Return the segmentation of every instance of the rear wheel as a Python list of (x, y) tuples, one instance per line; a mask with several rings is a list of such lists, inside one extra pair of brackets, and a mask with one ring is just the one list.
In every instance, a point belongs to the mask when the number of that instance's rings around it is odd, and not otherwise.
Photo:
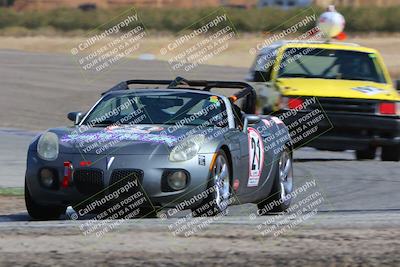
[(396, 146), (388, 146), (382, 147), (381, 160), (384, 161), (400, 161), (400, 146), (398, 145)]
[(282, 153), (279, 160), (275, 178), (269, 197), (258, 204), (259, 215), (265, 215), (270, 212), (281, 212), (285, 211), (290, 207), (291, 199), (287, 196), (293, 192), (293, 161), (292, 154), (287, 147)]
[(369, 148), (364, 150), (357, 150), (355, 153), (357, 161), (358, 160), (371, 160), (375, 158), (376, 153), (376, 149), (374, 146), (373, 148)]
[(66, 207), (60, 206), (48, 206), (37, 204), (33, 199), (25, 182), (25, 202), (28, 213), (33, 219), (38, 220), (47, 220), (58, 219), (61, 215), (65, 213)]
[(209, 181), (208, 186), (208, 195), (203, 201), (201, 205), (196, 208), (192, 209), (192, 215), (196, 217), (203, 216), (214, 216), (221, 213), (225, 212), (229, 204), (230, 190), (230, 169), (227, 157), (224, 151), (222, 150), (218, 152), (212, 167)]

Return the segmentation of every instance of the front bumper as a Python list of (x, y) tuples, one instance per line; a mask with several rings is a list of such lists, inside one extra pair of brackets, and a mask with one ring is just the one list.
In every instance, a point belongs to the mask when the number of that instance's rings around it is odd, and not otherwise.
[[(400, 145), (400, 118), (396, 117), (373, 115), (365, 115), (346, 113), (325, 112), (326, 119), (321, 120), (317, 125), (318, 131), (295, 146), (307, 146), (325, 150), (348, 150), (346, 149), (359, 150), (366, 149), (372, 147)], [(299, 111), (296, 116), (291, 116), (283, 120), (286, 125), (293, 125), (293, 121), (299, 121), (300, 118), (308, 114), (311, 111)], [(284, 113), (278, 111), (278, 116)], [(297, 130), (290, 128), (291, 132)], [(302, 127), (300, 123), (297, 127)]]
[[(101, 194), (106, 195), (110, 190), (111, 183), (115, 185), (111, 180), (113, 171), (130, 169), (141, 170), (142, 175), (139, 182), (140, 186), (149, 200), (152, 207), (174, 207), (186, 199), (189, 199), (199, 195), (207, 189), (207, 182), (209, 175), (209, 165), (214, 154), (201, 154), (202, 159), (205, 158), (205, 165), (201, 164), (197, 156), (188, 161), (178, 163), (168, 161), (168, 155), (87, 155), (73, 154), (60, 154), (56, 161), (45, 161), (38, 157), (36, 151), (31, 150), (28, 152), (26, 176), (26, 182), (32, 197), (38, 204), (45, 205), (52, 205), (73, 206), (77, 204), (90, 199), (94, 194), (84, 194), (78, 189), (74, 180), (75, 178), (74, 173), (71, 178), (72, 183), (66, 188), (60, 187), (56, 189), (49, 189), (45, 187), (40, 183), (39, 174), (40, 170), (45, 167), (54, 169), (57, 174), (60, 185), (64, 176), (64, 162), (71, 162), (74, 167), (74, 172), (81, 170), (98, 170), (102, 172), (102, 180), (104, 185)], [(183, 190), (175, 191), (165, 192), (162, 183), (163, 172), (167, 170), (185, 170), (189, 175), (187, 186)], [(80, 167), (82, 161), (91, 162), (90, 166)], [(109, 164), (112, 156), (115, 159)], [(192, 205), (198, 205), (197, 202)]]

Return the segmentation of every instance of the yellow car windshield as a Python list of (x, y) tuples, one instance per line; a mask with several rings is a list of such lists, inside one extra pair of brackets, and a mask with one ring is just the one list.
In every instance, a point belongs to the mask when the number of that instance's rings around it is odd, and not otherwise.
[(355, 51), (343, 50), (335, 50), (312, 48), (288, 48), (284, 53), (281, 62), (278, 75), (279, 78), (312, 78), (333, 79), (354, 80), (371, 81), (379, 83), (385, 83), (385, 79), (383, 73), (376, 61), (375, 54)]

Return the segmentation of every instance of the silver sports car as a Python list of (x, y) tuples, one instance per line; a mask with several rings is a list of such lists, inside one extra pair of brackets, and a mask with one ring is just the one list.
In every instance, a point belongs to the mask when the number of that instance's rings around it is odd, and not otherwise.
[(248, 203), (258, 203), (259, 214), (286, 210), (290, 205), (293, 186), (292, 147), (288, 130), (281, 120), (275, 117), (254, 115), (256, 97), (254, 89), (247, 83), (239, 82), (186, 80), (179, 77), (174, 80), (131, 80), (120, 83), (103, 94), (99, 101), (86, 113), (70, 112), (67, 117), (74, 122), (74, 126), (50, 129), (35, 138), (29, 146), (25, 184), (25, 197), (27, 210), (33, 219), (56, 219), (67, 211), (76, 219), (94, 214), (98, 219), (131, 218), (142, 216), (154, 216), (162, 209), (170, 211), (168, 215), (190, 208), (193, 216), (211, 216), (226, 212), (229, 205)]

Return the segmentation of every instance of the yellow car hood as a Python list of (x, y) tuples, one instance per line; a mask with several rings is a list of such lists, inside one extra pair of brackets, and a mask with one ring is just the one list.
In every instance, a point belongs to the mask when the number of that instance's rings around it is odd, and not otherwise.
[(327, 97), (350, 98), (386, 100), (400, 100), (399, 94), (394, 90), (390, 84), (384, 84), (367, 81), (359, 81), (345, 80), (298, 78), (280, 78), (275, 82), (284, 96), (308, 96)]

